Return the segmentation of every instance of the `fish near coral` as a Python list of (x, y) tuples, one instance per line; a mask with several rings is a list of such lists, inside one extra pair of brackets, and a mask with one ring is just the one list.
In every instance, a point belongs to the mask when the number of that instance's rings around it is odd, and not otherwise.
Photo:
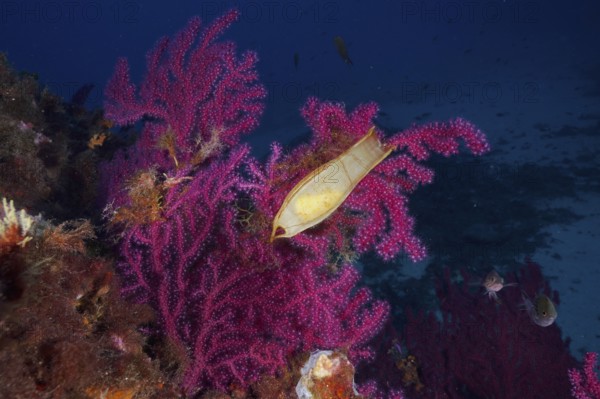
[(320, 223), (332, 214), (345, 200), (360, 181), (393, 151), (394, 147), (385, 145), (380, 142), (375, 132), (375, 128), (373, 126), (366, 135), (351, 147), (336, 158), (317, 168), (302, 179), (287, 195), (273, 221), (271, 240), (282, 237), (292, 237), (301, 232)]
[(420, 379), (418, 370), (419, 366), (416, 357), (413, 355), (409, 355), (396, 362), (396, 366), (402, 373), (402, 383), (405, 388), (413, 386), (416, 392), (420, 392), (424, 387), (424, 386)]
[(485, 291), (484, 295), (488, 295), (489, 298), (499, 302), (497, 294), (499, 291), (506, 287), (512, 286), (516, 286), (518, 284), (514, 283), (504, 284), (504, 278), (499, 275), (494, 269), (487, 274), (485, 278), (481, 284), (484, 287)]
[(542, 293), (538, 294), (532, 302), (527, 295), (523, 291), (523, 297), (525, 309), (533, 323), (542, 327), (546, 327), (552, 325), (557, 317), (557, 311), (551, 299)]
[(388, 352), (389, 355), (391, 355), (395, 365), (402, 374), (402, 385), (406, 388), (413, 386), (416, 392), (420, 392), (424, 387), (424, 386), (419, 377), (419, 365), (415, 356), (409, 354), (405, 356), (403, 355), (401, 347), (397, 340), (394, 340), (392, 346)]
[(88, 141), (87, 146), (88, 148), (93, 150), (94, 149), (103, 145), (105, 141), (108, 137), (108, 133), (102, 132), (98, 133), (96, 133), (92, 135)]
[(334, 43), (338, 53), (342, 59), (345, 63), (351, 66), (353, 65), (353, 63), (348, 54), (348, 52), (344, 41), (342, 37), (337, 35), (334, 39)]

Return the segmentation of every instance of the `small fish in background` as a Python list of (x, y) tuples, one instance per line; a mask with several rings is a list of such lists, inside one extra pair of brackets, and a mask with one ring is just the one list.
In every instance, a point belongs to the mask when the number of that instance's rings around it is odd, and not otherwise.
[(295, 52), (293, 56), (293, 60), (295, 69), (297, 70), (299, 65), (299, 53), (297, 52)]
[(541, 327), (546, 327), (553, 324), (557, 317), (557, 311), (551, 299), (542, 293), (538, 294), (532, 302), (524, 291), (522, 294), (525, 308), (532, 322)]
[(417, 359), (414, 355), (407, 354), (406, 356), (403, 355), (401, 347), (397, 340), (393, 340), (392, 345), (388, 353), (392, 358), (396, 366), (402, 374), (402, 385), (406, 388), (413, 387), (419, 393), (424, 387), (423, 383), (420, 381), (419, 370), (419, 365)]
[(344, 41), (342, 37), (337, 35), (334, 39), (334, 43), (336, 47), (338, 53), (342, 59), (345, 63), (351, 66), (353, 65), (353, 63), (349, 57), (347, 49)]
[(495, 300), (496, 302), (500, 302), (499, 298), (497, 293), (505, 287), (514, 286), (518, 285), (515, 283), (504, 284), (504, 278), (499, 275), (495, 270), (491, 270), (487, 275), (481, 284), (486, 291), (483, 295), (488, 295), (489, 298)]

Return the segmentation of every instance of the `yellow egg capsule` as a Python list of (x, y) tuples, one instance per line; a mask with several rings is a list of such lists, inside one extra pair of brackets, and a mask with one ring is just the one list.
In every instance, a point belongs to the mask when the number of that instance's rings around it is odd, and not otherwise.
[(336, 158), (315, 169), (306, 176), (289, 192), (274, 219), (271, 239), (286, 237), (292, 237), (301, 232), (320, 223), (328, 217), (342, 204), (359, 182), (394, 150), (393, 146), (382, 145), (375, 132), (375, 127), (371, 127), (367, 134), (351, 147)]

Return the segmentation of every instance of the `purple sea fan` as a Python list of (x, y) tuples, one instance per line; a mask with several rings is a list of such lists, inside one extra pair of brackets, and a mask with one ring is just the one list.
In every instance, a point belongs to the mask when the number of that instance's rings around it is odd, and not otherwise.
[(157, 312), (161, 329), (189, 359), (183, 370), (182, 385), (190, 393), (199, 388), (213, 387), (226, 391), (232, 381), (243, 386), (263, 373), (272, 372), (284, 363), (282, 346), (273, 344), (264, 339), (264, 332), (259, 321), (263, 312), (269, 311), (267, 275), (259, 272), (253, 265), (245, 264), (234, 223), (235, 207), (235, 190), (240, 178), (237, 171), (247, 155), (249, 148), (243, 147), (234, 151), (227, 159), (211, 163), (210, 167), (198, 171), (192, 180), (171, 188), (164, 199), (162, 220), (127, 228), (123, 233), (121, 248), (122, 259), (117, 266), (123, 280), (123, 294), (139, 302), (150, 303)]
[[(121, 60), (107, 88), (106, 115), (121, 125), (142, 121), (143, 129), (136, 143), (104, 167), (105, 188), (118, 215), (146, 209), (149, 215), (132, 219), (122, 225), (118, 270), (123, 280), (123, 294), (137, 301), (151, 304), (158, 316), (159, 327), (186, 358), (181, 365), (181, 385), (188, 394), (212, 388), (227, 392), (233, 384), (243, 388), (263, 374), (272, 374), (286, 362), (286, 356), (305, 350), (310, 352), (319, 346), (346, 347), (358, 360), (368, 355), (367, 342), (388, 315), (388, 307), (384, 302), (373, 301), (366, 290), (353, 291), (359, 275), (347, 266), (338, 273), (323, 273), (326, 251), (298, 251), (288, 246), (274, 247), (260, 237), (244, 230), (236, 220), (239, 190), (247, 183), (240, 173), (241, 166), (248, 163), (248, 147), (236, 145), (240, 135), (254, 127), (263, 108), (264, 89), (256, 82), (255, 55), (249, 52), (239, 61), (235, 59), (232, 44), (213, 42), (217, 35), (234, 20), (238, 13), (232, 11), (205, 30), (197, 46), (191, 48), (200, 28), (199, 19), (194, 19), (172, 40), (163, 38), (148, 56), (148, 73), (139, 90), (130, 82), (126, 61)], [(129, 182), (125, 191), (123, 183), (127, 178)]]
[(571, 392), (574, 398), (579, 399), (600, 399), (600, 379), (597, 374), (600, 368), (597, 364), (598, 354), (594, 352), (588, 352), (584, 358), (583, 370), (571, 369), (568, 372), (569, 379), (571, 383)]
[(147, 73), (139, 88), (130, 81), (128, 61), (124, 57), (118, 61), (114, 72), (105, 89), (105, 109), (107, 118), (122, 126), (142, 121), (143, 129), (134, 147), (125, 154), (119, 153), (114, 162), (104, 170), (103, 186), (117, 193), (125, 180), (136, 170), (156, 167), (162, 172), (181, 168), (186, 170), (238, 143), (241, 135), (248, 133), (256, 127), (264, 109), (265, 88), (258, 82), (258, 75), (255, 69), (258, 58), (256, 52), (248, 51), (237, 57), (234, 42), (216, 42), (220, 34), (240, 15), (234, 9), (203, 29), (199, 17), (192, 18), (184, 29), (172, 38), (166, 37), (160, 40), (147, 55)]
[(238, 142), (240, 134), (248, 133), (256, 126), (264, 108), (262, 101), (266, 94), (265, 89), (258, 82), (258, 76), (254, 68), (258, 58), (255, 52), (248, 51), (238, 60), (235, 55), (235, 45), (231, 42), (214, 42), (217, 37), (238, 17), (239, 13), (233, 9), (201, 32), (201, 20), (197, 17), (192, 18), (186, 27), (172, 39), (167, 37), (160, 40), (147, 56), (147, 74), (139, 90), (131, 83), (126, 59), (119, 59), (113, 76), (107, 85), (105, 107), (107, 117), (121, 125), (132, 124), (145, 116), (156, 118), (151, 124), (158, 124), (163, 130), (153, 128), (146, 139), (157, 139), (156, 134), (162, 134), (167, 126), (174, 130), (179, 147), (187, 151), (195, 149), (198, 141), (209, 142), (215, 130), (220, 129), (221, 140), (230, 146)]
[[(448, 155), (455, 153), (461, 138), (475, 154), (488, 149), (484, 136), (475, 128), (462, 120), (416, 128), (391, 144), (405, 152), (388, 158), (363, 180), (341, 208), (314, 230), (285, 241), (268, 242), (268, 225), (289, 189), (308, 172), (350, 147), (370, 128), (377, 108), (374, 104), (363, 105), (347, 115), (342, 105), (310, 99), (302, 112), (315, 133), (313, 141), (282, 156), (278, 146), (266, 168), (249, 159), (248, 148), (239, 145), (239, 136), (254, 127), (263, 109), (264, 88), (257, 82), (255, 53), (247, 53), (239, 60), (235, 57), (233, 43), (217, 43), (214, 38), (236, 18), (237, 12), (230, 12), (201, 32), (199, 20), (195, 18), (173, 39), (162, 39), (148, 55), (148, 72), (139, 90), (130, 81), (126, 60), (120, 60), (106, 91), (107, 117), (122, 125), (140, 122), (144, 126), (137, 142), (104, 168), (106, 190), (119, 216), (133, 213), (135, 217), (116, 224), (122, 227), (118, 270), (123, 279), (123, 294), (138, 301), (151, 304), (156, 312), (160, 330), (176, 345), (185, 359), (180, 365), (182, 387), (188, 396), (211, 389), (228, 392), (232, 386), (246, 388), (261, 375), (272, 374), (292, 355), (317, 349), (345, 348), (353, 362), (370, 357), (369, 339), (376, 334), (389, 314), (389, 304), (373, 299), (367, 289), (355, 289), (360, 275), (349, 265), (350, 257), (330, 262), (351, 239), (359, 254), (374, 248), (387, 260), (403, 249), (416, 260), (425, 254), (412, 232), (412, 221), (405, 207), (406, 196), (419, 184), (431, 181), (432, 172), (419, 163), (427, 156), (420, 148)], [(241, 209), (247, 205), (255, 223), (245, 227), (239, 220)]]
[(262, 239), (241, 231), (236, 221), (236, 193), (245, 182), (238, 171), (247, 161), (248, 147), (235, 148), (226, 159), (214, 159), (206, 166), (197, 170), (193, 178), (169, 188), (163, 200), (161, 219), (150, 223), (130, 226), (123, 232), (118, 269), (123, 279), (123, 293), (136, 301), (150, 303), (157, 312), (161, 329), (187, 358), (182, 370), (182, 385), (187, 393), (210, 388), (227, 391), (232, 383), (243, 388), (263, 374), (272, 374), (285, 363), (287, 356), (321, 348), (347, 348), (352, 359), (359, 360), (369, 358), (368, 341), (379, 329), (389, 313), (389, 307), (386, 303), (373, 300), (367, 289), (355, 290), (360, 274), (349, 265), (334, 273), (324, 268), (324, 253), (314, 254), (284, 246), (275, 249)]

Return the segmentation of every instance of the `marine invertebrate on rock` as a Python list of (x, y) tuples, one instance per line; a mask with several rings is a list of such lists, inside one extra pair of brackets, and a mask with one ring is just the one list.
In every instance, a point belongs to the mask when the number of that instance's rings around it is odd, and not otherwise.
[(96, 238), (93, 226), (89, 220), (82, 219), (64, 222), (55, 227), (54, 226), (50, 226), (44, 230), (43, 237), (45, 244), (50, 248), (64, 251), (75, 252), (82, 254), (84, 254), (86, 250), (84, 240), (90, 240)]
[(344, 354), (328, 350), (321, 350), (312, 353), (310, 357), (301, 370), (301, 377), (296, 387), (296, 393), (299, 399), (345, 399), (362, 398), (356, 390), (354, 382), (354, 368), (352, 364)]
[(8, 201), (6, 198), (2, 198), (2, 206), (0, 209), (0, 255), (7, 253), (16, 246), (24, 247), (26, 243), (32, 239), (32, 229), (35, 219), (24, 210), (17, 211), (12, 200)]

